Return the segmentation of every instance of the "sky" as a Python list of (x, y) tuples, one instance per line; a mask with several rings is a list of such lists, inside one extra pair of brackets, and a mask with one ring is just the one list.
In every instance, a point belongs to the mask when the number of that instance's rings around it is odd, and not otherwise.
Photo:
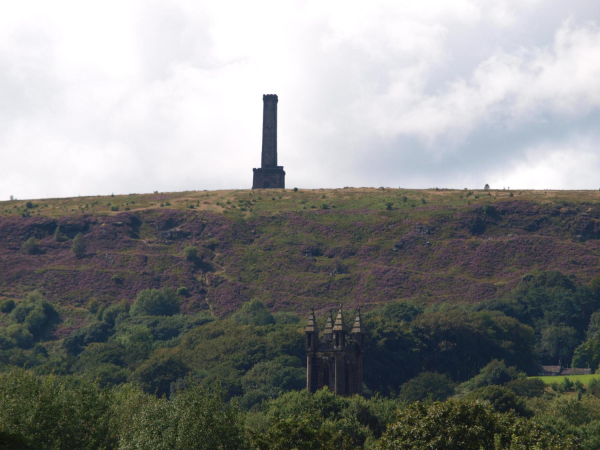
[(0, 200), (61, 197), (214, 189), (249, 189), (252, 184), (252, 168), (261, 166), (262, 94), (278, 94), (278, 162), (285, 167), (287, 188), (332, 188), (350, 186), (421, 188), (465, 188), (556, 189), (600, 189), (600, 2), (592, 0), (346, 0), (206, 1), (162, 0), (44, 1), (21, 0), (0, 2)]

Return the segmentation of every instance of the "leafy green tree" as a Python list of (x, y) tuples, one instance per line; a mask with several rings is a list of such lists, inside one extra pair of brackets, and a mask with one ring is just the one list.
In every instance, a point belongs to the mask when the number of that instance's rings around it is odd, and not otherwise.
[(106, 342), (112, 333), (111, 327), (107, 324), (103, 322), (94, 322), (83, 327), (73, 332), (63, 340), (63, 347), (69, 355), (76, 356), (84, 350), (86, 346), (92, 343), (102, 342)]
[(445, 400), (454, 394), (454, 383), (445, 375), (433, 372), (422, 372), (416, 377), (403, 384), (400, 391), (399, 399), (405, 402), (410, 403), (427, 399), (435, 401)]
[(53, 306), (45, 300), (39, 292), (34, 291), (29, 293), (23, 301), (15, 308), (11, 311), (11, 318), (17, 323), (22, 324), (33, 336), (35, 340), (39, 339), (49, 331), (55, 324), (59, 322), (59, 315)]
[(241, 379), (242, 387), (245, 394), (242, 401), (242, 406), (249, 408), (254, 404), (261, 400), (276, 397), (280, 392), (284, 392), (292, 390), (300, 390), (304, 388), (306, 384), (306, 369), (303, 368), (301, 362), (298, 358), (285, 356), (281, 356), (271, 361), (260, 362), (253, 366)]
[(580, 341), (577, 331), (572, 327), (557, 325), (550, 325), (542, 328), (538, 351), (543, 362), (556, 364), (560, 360), (566, 362), (571, 361), (575, 350)]
[(494, 359), (484, 367), (481, 370), (479, 374), (463, 384), (466, 389), (471, 390), (494, 385), (503, 385), (513, 380), (526, 377), (524, 373), (520, 372), (514, 367), (507, 367), (505, 363), (496, 359)]
[(72, 251), (78, 259), (84, 256), (85, 256), (86, 250), (86, 244), (84, 235), (82, 233), (78, 233), (73, 240), (73, 242), (71, 248)]
[(203, 258), (201, 254), (200, 253), (198, 248), (193, 246), (188, 246), (184, 248), (184, 256), (187, 261), (194, 262), (201, 262)]
[(397, 421), (390, 425), (378, 443), (377, 448), (381, 450), (429, 449), (444, 450), (493, 450), (501, 448), (532, 448), (557, 449), (573, 448), (574, 440), (572, 436), (553, 434), (528, 419), (519, 418), (512, 413), (504, 414), (494, 411), (490, 406), (474, 401), (450, 401), (438, 402), (428, 406), (418, 402), (399, 412)]
[(417, 307), (414, 303), (406, 301), (396, 301), (387, 303), (383, 306), (367, 313), (365, 317), (367, 318), (381, 316), (389, 320), (400, 322), (411, 322), (416, 317), (423, 312), (422, 308)]
[(31, 349), (34, 344), (34, 340), (33, 336), (24, 326), (17, 324), (13, 324), (1, 329), (2, 334), (11, 341), (15, 343), (15, 345), (22, 349)]
[(115, 326), (120, 320), (124, 320), (128, 315), (130, 308), (129, 304), (125, 300), (124, 302), (117, 303), (99, 311), (98, 318), (99, 318), (111, 327)]
[(502, 359), (524, 371), (536, 372), (538, 368), (534, 351), (535, 336), (532, 329), (503, 314), (488, 312), (472, 312), (461, 309), (452, 309), (423, 314), (415, 318), (411, 324), (412, 333), (428, 351), (421, 354), (421, 359), (427, 370), (447, 373), (453, 380), (463, 381), (473, 377), (487, 364), (493, 359)]
[(190, 367), (177, 356), (166, 353), (159, 352), (139, 366), (137, 370), (133, 373), (132, 379), (139, 384), (142, 389), (147, 393), (154, 394), (159, 397), (169, 394), (171, 388), (171, 384), (178, 380), (186, 377), (190, 371)]
[(123, 345), (125, 349), (125, 361), (131, 365), (148, 358), (153, 346), (153, 338), (151, 333), (148, 328), (142, 325), (135, 325), (128, 328), (125, 333), (119, 334), (117, 337), (117, 341)]
[(7, 299), (0, 303), (0, 312), (7, 314), (11, 312), (15, 307), (16, 305), (13, 299)]
[(527, 408), (524, 401), (515, 394), (514, 391), (504, 386), (488, 386), (476, 390), (469, 394), (467, 398), (483, 401), (487, 403), (496, 411), (503, 413), (509, 412), (511, 411), (522, 417), (530, 417), (533, 415), (532, 411)]
[[(417, 375), (423, 368), (421, 348), (422, 344), (416, 336), (410, 331), (405, 329), (402, 324), (394, 320), (389, 320), (381, 316), (365, 317), (365, 326), (367, 333), (364, 353), (369, 355), (369, 363), (364, 365), (364, 382), (372, 390), (387, 395), (397, 390), (399, 386)], [(395, 369), (390, 370), (391, 366)]]
[(279, 448), (283, 449), (304, 448), (345, 449), (362, 448), (367, 441), (371, 442), (381, 435), (386, 425), (394, 415), (397, 405), (391, 400), (378, 397), (368, 400), (356, 395), (350, 398), (336, 396), (326, 388), (313, 394), (305, 390), (289, 392), (262, 405), (263, 418), (269, 424), (251, 432), (253, 446), (262, 449)]
[(10, 434), (20, 436), (35, 448), (50, 449), (82, 449), (115, 448), (117, 443), (115, 429), (110, 426), (112, 395), (110, 391), (101, 390), (96, 384), (79, 379), (49, 376), (40, 379), (29, 372), (21, 370), (14, 370), (0, 374), (0, 430)]
[(266, 307), (263, 302), (258, 299), (254, 299), (245, 303), (244, 303), (238, 312), (233, 315), (234, 320), (242, 324), (259, 326), (264, 325), (274, 324), (275, 320), (273, 316)]
[(171, 316), (180, 312), (180, 306), (179, 299), (175, 290), (174, 289), (165, 287), (161, 290), (147, 289), (141, 291), (136, 298), (131, 308), (130, 313), (135, 316), (138, 315), (163, 316)]
[(519, 378), (510, 381), (504, 385), (513, 391), (517, 396), (531, 398), (537, 397), (541, 397), (544, 393), (546, 385), (541, 379), (535, 378)]
[(97, 342), (89, 343), (79, 355), (77, 360), (74, 365), (74, 369), (84, 371), (90, 368), (103, 364), (110, 364), (124, 367), (127, 355), (125, 346), (115, 340), (111, 340), (110, 342), (102, 343)]
[(160, 399), (145, 401), (122, 430), (120, 436), (119, 448), (124, 450), (133, 449), (167, 449), (190, 450), (235, 449), (248, 448), (246, 437), (243, 427), (243, 420), (236, 406), (225, 404), (219, 396), (210, 393), (202, 387), (192, 385), (185, 390), (176, 394), (172, 400)]

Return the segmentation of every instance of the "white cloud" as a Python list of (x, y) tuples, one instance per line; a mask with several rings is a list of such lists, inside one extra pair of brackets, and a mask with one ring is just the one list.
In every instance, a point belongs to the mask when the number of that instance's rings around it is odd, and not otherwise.
[(600, 156), (597, 145), (589, 140), (575, 138), (560, 145), (548, 143), (526, 150), (524, 159), (513, 163), (506, 169), (490, 176), (490, 184), (495, 188), (509, 187), (515, 189), (600, 189), (600, 182), (598, 178), (598, 170), (600, 166)]
[[(311, 187), (367, 184), (424, 187), (473, 183), (525, 173), (520, 164), (531, 165), (530, 148), (558, 155), (589, 154), (597, 136), (587, 123), (597, 113), (600, 100), (600, 31), (596, 24), (600, 8), (588, 1), (566, 5), (555, 0), (476, 0), (403, 2), (391, 1), (221, 1), (106, 1), (98, 4), (76, 1), (26, 1), (0, 4), (0, 152), (5, 174), (0, 180), (0, 199), (15, 194), (18, 198), (251, 186), (252, 169), (260, 162), (262, 93), (279, 93), (280, 162), (286, 166), (289, 185)], [(588, 147), (572, 146), (568, 137), (575, 133), (587, 140)], [(492, 171), (489, 157), (480, 154), (482, 146), (497, 149)], [(544, 132), (548, 129), (561, 130), (552, 146)]]

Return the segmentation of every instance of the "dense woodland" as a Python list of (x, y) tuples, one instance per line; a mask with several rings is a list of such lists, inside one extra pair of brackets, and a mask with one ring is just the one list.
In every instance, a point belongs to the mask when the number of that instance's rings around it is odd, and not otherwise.
[(573, 366), (597, 369), (600, 358), (600, 276), (583, 285), (558, 272), (539, 272), (526, 275), (515, 288), (497, 299), (477, 304), (418, 304), (400, 301), (363, 313), (368, 340), (365, 355), (365, 397), (337, 398), (325, 391), (312, 395), (305, 391), (303, 318), (287, 312), (271, 313), (259, 298), (248, 302), (227, 318), (216, 319), (204, 313), (180, 314), (181, 293), (169, 288), (141, 291), (134, 301), (105, 306), (90, 302), (87, 324), (60, 341), (47, 339), (62, 318), (55, 308), (34, 290), (21, 301), (5, 300), (0, 309), (7, 325), (0, 330), (0, 431), (5, 448), (63, 448), (244, 448), (422, 448), (425, 444), (435, 448), (595, 448), (600, 444), (600, 383), (566, 383), (548, 388), (539, 380), (525, 377), (538, 374), (540, 363), (572, 362)]

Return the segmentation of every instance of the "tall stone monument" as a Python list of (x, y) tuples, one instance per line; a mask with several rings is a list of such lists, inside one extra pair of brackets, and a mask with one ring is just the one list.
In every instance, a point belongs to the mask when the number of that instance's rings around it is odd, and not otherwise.
[(262, 150), (261, 168), (253, 168), (253, 189), (277, 188), (281, 189), (285, 189), (285, 172), (282, 166), (277, 166), (277, 108), (278, 96), (273, 94), (263, 95), (263, 127)]

